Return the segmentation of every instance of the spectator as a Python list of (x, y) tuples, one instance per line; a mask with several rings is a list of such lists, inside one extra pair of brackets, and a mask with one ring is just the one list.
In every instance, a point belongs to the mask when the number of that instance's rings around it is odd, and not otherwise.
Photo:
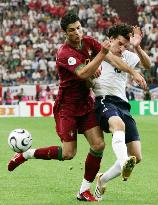
[(18, 102), (18, 103), (24, 100), (25, 99), (24, 90), (25, 89), (21, 88), (19, 93), (17, 94)]
[(12, 103), (12, 98), (10, 88), (6, 88), (8, 89), (4, 92), (3, 100), (4, 98), (4, 103), (7, 105), (11, 105)]
[(144, 100), (151, 100), (151, 95), (149, 89), (148, 87), (148, 89), (144, 91)]
[[(28, 0), (22, 1), (12, 0), (9, 8), (9, 3), (5, 3), (1, 12), (3, 12), (3, 19), (2, 26), (0, 27), (0, 80), (3, 86), (14, 85), (19, 85), (23, 83), (30, 84), (35, 84), (40, 81), (44, 84), (55, 83), (58, 81), (58, 77), (54, 69), (55, 68), (54, 61), (57, 50), (63, 40), (64, 36), (59, 31), (60, 28), (59, 23), (61, 17), (66, 11), (71, 10), (76, 11), (82, 20), (85, 34), (92, 36), (101, 42), (105, 39), (106, 33), (109, 26), (113, 24), (117, 24), (121, 21), (115, 9), (111, 8), (108, 3), (108, 0), (98, 1), (89, 1), (77, 0), (70, 1), (34, 0)], [(158, 8), (156, 4), (151, 6), (151, 2), (147, 0), (135, 0), (137, 8), (138, 20), (140, 26), (143, 27), (144, 31), (143, 45), (145, 50), (150, 54), (152, 63), (152, 72), (147, 73), (139, 67), (141, 71), (146, 77), (148, 83), (156, 83), (158, 80), (158, 65), (157, 61), (158, 51)], [(38, 73), (37, 80), (31, 79), (36, 70), (40, 69), (40, 78)], [(17, 72), (17, 81), (14, 77), (14, 72)], [(23, 67), (23, 69), (16, 71), (17, 67)], [(1, 69), (2, 66), (5, 69)]]
[(133, 91), (131, 90), (126, 90), (126, 96), (128, 100), (135, 100), (135, 96)]

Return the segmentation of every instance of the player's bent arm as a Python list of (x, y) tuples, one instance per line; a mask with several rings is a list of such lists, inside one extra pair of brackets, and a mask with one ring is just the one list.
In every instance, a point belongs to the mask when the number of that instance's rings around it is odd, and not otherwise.
[(80, 66), (77, 68), (75, 72), (78, 77), (82, 79), (87, 79), (93, 75), (96, 71), (100, 65), (103, 60), (104, 60), (107, 53), (105, 51), (105, 53), (101, 51), (100, 51), (92, 61), (86, 65)]
[(149, 57), (144, 50), (142, 50), (141, 46), (137, 46), (136, 48), (135, 46), (135, 50), (140, 59), (140, 60), (142, 64), (145, 69), (150, 69), (151, 67), (151, 62)]
[(121, 58), (115, 55), (110, 52), (105, 56), (105, 60), (107, 61), (112, 65), (120, 70), (128, 73), (132, 75), (135, 75), (136, 71), (132, 68), (128, 66), (129, 65), (124, 62), (123, 61)]
[(134, 75), (133, 74), (133, 79), (141, 88), (145, 90), (146, 88), (147, 90), (147, 84), (145, 80), (142, 75), (138, 72), (136, 71)]

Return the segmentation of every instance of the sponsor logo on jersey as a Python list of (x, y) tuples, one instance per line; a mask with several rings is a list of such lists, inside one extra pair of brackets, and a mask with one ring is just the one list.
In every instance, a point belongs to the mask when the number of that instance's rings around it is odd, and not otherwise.
[(108, 110), (108, 108), (104, 108), (103, 111), (104, 112)]

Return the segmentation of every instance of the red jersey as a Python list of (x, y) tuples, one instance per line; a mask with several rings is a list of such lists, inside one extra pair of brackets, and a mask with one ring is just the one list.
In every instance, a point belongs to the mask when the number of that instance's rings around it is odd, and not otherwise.
[[(66, 43), (62, 45), (59, 49), (57, 53), (56, 62), (59, 78), (60, 81), (59, 90), (55, 105), (59, 105), (59, 106), (65, 110), (67, 110), (69, 114), (76, 116), (80, 116), (85, 114), (91, 111), (94, 107), (94, 101), (91, 95), (91, 92), (89, 88), (87, 88), (86, 84), (86, 80), (80, 79), (75, 73), (76, 70), (80, 68), (80, 66), (85, 66), (90, 60), (93, 57), (100, 51), (101, 47), (101, 46), (96, 40), (91, 37), (87, 36), (84, 36), (82, 40), (82, 45), (80, 49), (77, 49), (72, 47), (68, 44)], [(57, 107), (55, 106), (53, 111), (57, 111)]]

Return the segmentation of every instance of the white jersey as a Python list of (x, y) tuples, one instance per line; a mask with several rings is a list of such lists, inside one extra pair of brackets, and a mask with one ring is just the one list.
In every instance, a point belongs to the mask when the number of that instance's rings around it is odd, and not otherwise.
[[(95, 96), (101, 96), (110, 95), (119, 97), (122, 99), (126, 101), (128, 101), (126, 97), (126, 93), (125, 88), (126, 90), (127, 77), (127, 73), (119, 70), (107, 62), (105, 61), (103, 61), (101, 65), (101, 75), (97, 78), (92, 81), (94, 81), (93, 90), (95, 94)], [(122, 60), (126, 63), (131, 67), (134, 68), (136, 65), (140, 60), (137, 54), (134, 53), (127, 50), (125, 50), (122, 54)]]

